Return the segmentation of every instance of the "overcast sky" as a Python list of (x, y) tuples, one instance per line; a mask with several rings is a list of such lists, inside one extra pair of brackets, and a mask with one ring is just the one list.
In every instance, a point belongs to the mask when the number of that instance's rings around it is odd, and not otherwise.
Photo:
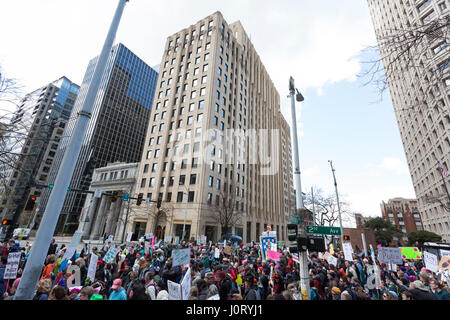
[[(293, 76), (305, 99), (297, 114), (299, 126), (303, 191), (309, 190), (313, 184), (329, 192), (334, 191), (328, 160), (333, 160), (338, 180), (339, 191), (355, 211), (368, 215), (380, 215), (380, 202), (395, 197), (415, 197), (389, 95), (377, 104), (378, 95), (372, 88), (362, 87), (357, 77), (361, 67), (359, 54), (362, 49), (376, 42), (366, 1), (344, 0), (282, 0), (278, 1), (252, 0), (205, 1), (169, 0), (162, 1), (132, 0), (126, 6), (116, 40), (121, 42), (151, 66), (160, 64), (166, 37), (217, 11), (221, 11), (228, 24), (240, 19), (280, 94), (282, 109), (287, 121), (291, 123), (289, 101), (287, 97), (289, 76)], [(0, 2), (0, 64), (8, 76), (19, 79), (27, 91), (34, 90), (64, 75), (80, 85), (90, 59), (99, 54), (118, 1), (112, 0), (15, 0)]]

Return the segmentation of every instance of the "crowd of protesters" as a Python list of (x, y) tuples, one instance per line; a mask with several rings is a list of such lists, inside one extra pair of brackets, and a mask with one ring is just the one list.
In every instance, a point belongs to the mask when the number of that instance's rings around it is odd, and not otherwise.
[[(299, 265), (293, 255), (287, 249), (279, 249), (280, 261), (264, 260), (260, 248), (257, 244), (233, 246), (230, 254), (226, 254), (222, 244), (198, 245), (195, 241), (178, 244), (161, 244), (145, 252), (144, 242), (120, 246), (120, 251), (111, 263), (102, 262), (109, 248), (109, 244), (91, 248), (86, 247), (70, 259), (70, 263), (78, 266), (80, 283), (78, 287), (72, 285), (74, 275), (69, 272), (69, 268), (62, 268), (62, 259), (67, 248), (63, 244), (59, 248), (53, 239), (36, 290), (33, 300), (168, 300), (168, 280), (180, 284), (189, 266), (191, 273), (191, 290), (188, 300), (241, 300), (301, 300), (307, 298), (301, 294), (299, 276)], [(374, 264), (370, 256), (365, 256), (357, 247), (351, 261), (345, 261), (343, 253), (337, 251), (332, 255), (338, 260), (336, 265), (330, 264), (317, 252), (309, 253), (308, 260), (310, 293), (308, 299), (315, 300), (450, 300), (450, 291), (447, 283), (436, 274), (426, 269), (422, 260), (406, 260), (394, 270), (376, 261), (379, 272), (378, 282), (373, 272)], [(0, 299), (9, 300), (14, 298), (31, 246), (27, 244), (24, 249), (12, 240), (3, 244), (1, 249), (0, 276)], [(7, 262), (7, 257), (10, 252), (23, 252), (16, 279), (5, 280), (3, 276)], [(191, 248), (191, 265), (172, 266), (172, 251), (182, 248)], [(91, 255), (98, 255), (98, 260), (94, 279), (89, 279), (88, 272)], [(220, 248), (220, 258), (215, 257), (215, 248)]]

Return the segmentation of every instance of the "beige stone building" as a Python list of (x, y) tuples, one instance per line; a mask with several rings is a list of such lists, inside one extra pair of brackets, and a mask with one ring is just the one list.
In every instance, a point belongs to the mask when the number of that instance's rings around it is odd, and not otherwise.
[[(186, 238), (195, 239), (200, 235), (206, 235), (209, 240), (219, 240), (223, 232), (232, 232), (243, 237), (244, 242), (259, 239), (259, 235), (269, 226), (278, 233), (279, 240), (285, 240), (287, 217), (291, 211), (293, 193), (290, 130), (280, 111), (280, 97), (257, 53), (240, 22), (228, 24), (219, 11), (168, 37), (161, 63), (156, 93), (135, 192), (152, 201), (162, 200), (161, 209), (156, 208), (155, 202), (133, 207), (133, 221), (146, 223), (146, 233), (156, 233), (159, 238), (166, 236), (182, 236), (184, 225)], [(222, 230), (223, 223), (219, 222), (217, 217), (233, 212), (228, 230)]]
[[(450, 101), (449, 97), (450, 79), (450, 53), (448, 45), (448, 28), (441, 29), (446, 37), (424, 37), (419, 46), (412, 48), (411, 57), (404, 56), (398, 60), (393, 59), (407, 46), (399, 46), (392, 56), (388, 54), (393, 47), (384, 44), (384, 40), (398, 30), (420, 29), (424, 26), (442, 19), (447, 19), (447, 27), (450, 10), (448, 1), (438, 0), (403, 0), (368, 0), (370, 10), (381, 53), (384, 67), (390, 75), (387, 79), (404, 148), (417, 198), (424, 229), (441, 235), (444, 241), (450, 241), (450, 212), (443, 206), (449, 200), (437, 164), (438, 160), (448, 173), (450, 164)], [(445, 184), (450, 188), (450, 177), (445, 177)], [(413, 36), (414, 32), (404, 34), (409, 37)]]

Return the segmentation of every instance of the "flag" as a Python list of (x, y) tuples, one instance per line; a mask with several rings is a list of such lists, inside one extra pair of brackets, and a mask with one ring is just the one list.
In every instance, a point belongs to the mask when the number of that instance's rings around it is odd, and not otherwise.
[(448, 175), (441, 163), (438, 161), (438, 165), (442, 173), (445, 177), (448, 177)]

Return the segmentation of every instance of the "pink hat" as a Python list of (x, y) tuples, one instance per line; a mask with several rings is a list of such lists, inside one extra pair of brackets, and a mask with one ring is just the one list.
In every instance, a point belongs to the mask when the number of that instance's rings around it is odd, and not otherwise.
[(115, 279), (111, 288), (114, 290), (121, 286), (122, 284), (122, 280), (120, 279), (116, 279), (116, 281)]

